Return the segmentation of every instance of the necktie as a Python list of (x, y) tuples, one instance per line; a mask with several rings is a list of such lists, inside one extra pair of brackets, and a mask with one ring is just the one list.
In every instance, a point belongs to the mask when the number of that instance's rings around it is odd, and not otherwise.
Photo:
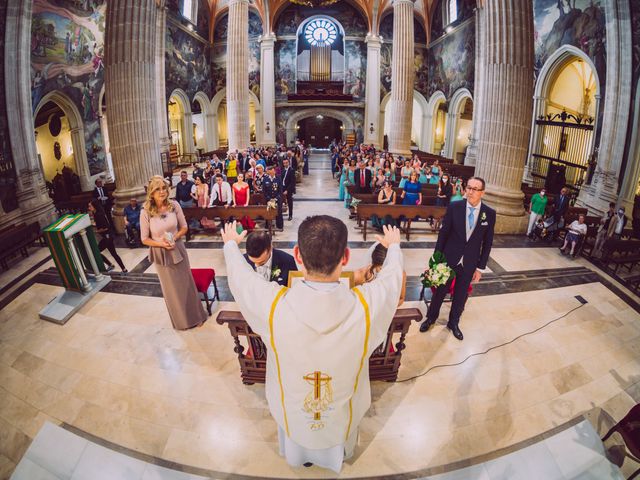
[(361, 187), (364, 187), (365, 185), (365, 174), (364, 170), (361, 170)]
[(223, 202), (222, 189), (221, 184), (219, 184), (219, 201), (222, 202)]
[(475, 221), (474, 216), (475, 208), (473, 207), (469, 207), (469, 212), (470, 212), (468, 216), (469, 230), (473, 230)]

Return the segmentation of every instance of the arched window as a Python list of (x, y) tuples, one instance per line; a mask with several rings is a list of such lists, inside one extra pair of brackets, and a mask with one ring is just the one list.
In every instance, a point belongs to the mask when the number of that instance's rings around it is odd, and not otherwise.
[(457, 0), (445, 0), (444, 5), (444, 15), (445, 25), (449, 25), (457, 20), (458, 16), (458, 11)]
[(197, 14), (197, 4), (198, 0), (183, 0), (182, 7), (181, 15), (192, 23), (196, 24)]

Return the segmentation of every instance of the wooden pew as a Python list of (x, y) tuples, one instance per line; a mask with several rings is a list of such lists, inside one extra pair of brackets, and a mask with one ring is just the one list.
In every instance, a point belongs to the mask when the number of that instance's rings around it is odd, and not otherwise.
[(406, 241), (410, 240), (411, 223), (414, 218), (425, 219), (433, 218), (439, 222), (446, 213), (446, 207), (417, 205), (413, 206), (407, 205), (390, 205), (368, 204), (358, 204), (358, 214), (362, 220), (363, 226), (363, 238), (366, 242), (368, 222), (374, 214), (383, 219), (387, 216), (397, 219), (403, 216), (407, 219), (406, 236)]
[(38, 240), (43, 247), (44, 241), (40, 227), (39, 222), (34, 222), (30, 224), (20, 224), (15, 226), (8, 230), (4, 230), (0, 237), (0, 268), (7, 270), (8, 266), (7, 260), (15, 254), (19, 252), (24, 257), (29, 257), (28, 247)]
[[(233, 217), (237, 221), (246, 216), (255, 221), (260, 220), (266, 221), (268, 233), (273, 236), (273, 222), (276, 218), (277, 214), (277, 209), (268, 209), (266, 205), (250, 205), (246, 207), (231, 207), (227, 208), (218, 206), (209, 208), (190, 207), (182, 209), (189, 226), (191, 219), (199, 221), (204, 217), (210, 220), (214, 220), (218, 219), (225, 222), (229, 221)], [(189, 240), (191, 235), (190, 231), (187, 232), (187, 240)]]
[[(236, 311), (222, 311), (217, 315), (216, 322), (221, 325), (226, 324), (234, 340), (234, 351), (238, 356), (242, 382), (248, 385), (265, 382), (267, 355), (267, 350), (260, 336), (252, 331), (240, 312)], [(370, 380), (386, 381), (391, 382), (396, 381), (401, 363), (402, 351), (406, 348), (405, 339), (412, 321), (418, 322), (422, 320), (422, 314), (418, 308), (402, 308), (397, 310), (389, 327), (385, 341), (373, 352), (369, 360), (369, 370)]]
[(628, 240), (609, 238), (604, 243), (601, 261), (605, 268), (609, 270), (609, 265), (614, 265), (613, 273), (617, 273), (618, 269), (622, 266), (626, 266), (630, 272), (640, 261), (640, 240)]

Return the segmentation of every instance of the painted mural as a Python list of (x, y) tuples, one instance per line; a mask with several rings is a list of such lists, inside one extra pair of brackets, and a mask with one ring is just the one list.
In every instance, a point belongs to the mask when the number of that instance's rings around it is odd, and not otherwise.
[(633, 74), (634, 88), (633, 92), (635, 93), (635, 87), (640, 79), (640, 2), (632, 2), (631, 5), (632, 38), (633, 60)]
[(602, 92), (604, 88), (606, 69), (606, 52), (605, 41), (606, 37), (605, 24), (605, 15), (601, 0), (534, 0), (535, 42), (535, 70), (537, 76), (547, 59), (561, 46), (567, 44), (580, 48), (584, 52), (593, 60), (601, 83)]
[(104, 0), (34, 0), (31, 40), (32, 107), (34, 111), (41, 99), (48, 93), (55, 90), (61, 91), (74, 101), (83, 118), (88, 165), (90, 174), (94, 175), (107, 170), (103, 139), (98, 116), (100, 111), (98, 103), (104, 80), (104, 39), (106, 4)]
[[(16, 172), (11, 147), (9, 130), (8, 115), (6, 110), (5, 89), (4, 62), (0, 62), (0, 204), (4, 212), (7, 213), (18, 208), (16, 189)], [(5, 45), (6, 11), (7, 6), (5, 2), (0, 2), (0, 52), (4, 52)]]
[(296, 40), (283, 40), (276, 42), (275, 48), (275, 86), (277, 99), (286, 99), (289, 94), (295, 91), (296, 48)]
[(345, 93), (352, 95), (356, 101), (364, 100), (365, 95), (367, 52), (367, 48), (365, 43), (361, 41), (345, 41)]
[(165, 66), (166, 84), (167, 99), (176, 88), (183, 89), (191, 100), (198, 91), (202, 91), (211, 99), (214, 89), (210, 63), (210, 49), (209, 44), (204, 42), (172, 21), (168, 21), (166, 32)]
[(391, 40), (387, 41), (386, 40), (381, 44), (381, 49), (380, 76), (381, 74), (380, 83), (380, 99), (382, 100), (386, 94), (391, 91), (391, 86), (392, 70), (391, 66), (392, 48)]
[(391, 41), (393, 37), (393, 14), (392, 12), (383, 17), (379, 27), (379, 35), (383, 37), (384, 40)]
[(249, 14), (249, 89), (260, 99), (260, 68), (261, 54), (259, 38), (263, 34), (262, 22), (258, 14), (254, 11), (250, 9)]
[(226, 44), (228, 29), (228, 14), (224, 12), (218, 19), (214, 27), (213, 40), (212, 63), (211, 70), (213, 82), (214, 94), (226, 87)]
[(277, 20), (275, 31), (277, 36), (295, 35), (300, 24), (308, 18), (314, 15), (320, 15), (332, 17), (338, 21), (343, 27), (347, 36), (366, 36), (368, 29), (367, 23), (359, 11), (344, 1), (338, 4), (320, 8), (311, 8), (293, 4), (287, 7)]
[(424, 58), (416, 76), (416, 87), (428, 100), (436, 91), (441, 90), (449, 100), (455, 91), (461, 88), (466, 88), (473, 93), (475, 73), (475, 23), (472, 19), (453, 32), (447, 35), (434, 44), (433, 41)]
[(428, 90), (428, 66), (427, 61), (428, 53), (428, 49), (416, 46), (414, 50), (414, 66), (415, 70), (414, 89), (420, 92), (424, 92)]

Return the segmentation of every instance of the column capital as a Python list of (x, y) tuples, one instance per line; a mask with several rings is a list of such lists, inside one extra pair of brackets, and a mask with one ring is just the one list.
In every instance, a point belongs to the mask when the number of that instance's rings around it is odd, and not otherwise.
[(259, 37), (260, 44), (266, 46), (270, 45), (269, 44), (273, 45), (276, 40), (276, 36), (273, 32), (269, 32), (271, 33), (264, 34)]
[(412, 6), (415, 4), (415, 0), (393, 0), (393, 6), (404, 4), (411, 4)]
[(250, 0), (230, 0), (228, 3), (229, 7), (235, 4), (245, 4), (248, 6), (250, 2), (248, 1)]
[(365, 43), (367, 44), (369, 48), (380, 48), (383, 41), (382, 37), (381, 36), (370, 33), (368, 33), (365, 38)]

